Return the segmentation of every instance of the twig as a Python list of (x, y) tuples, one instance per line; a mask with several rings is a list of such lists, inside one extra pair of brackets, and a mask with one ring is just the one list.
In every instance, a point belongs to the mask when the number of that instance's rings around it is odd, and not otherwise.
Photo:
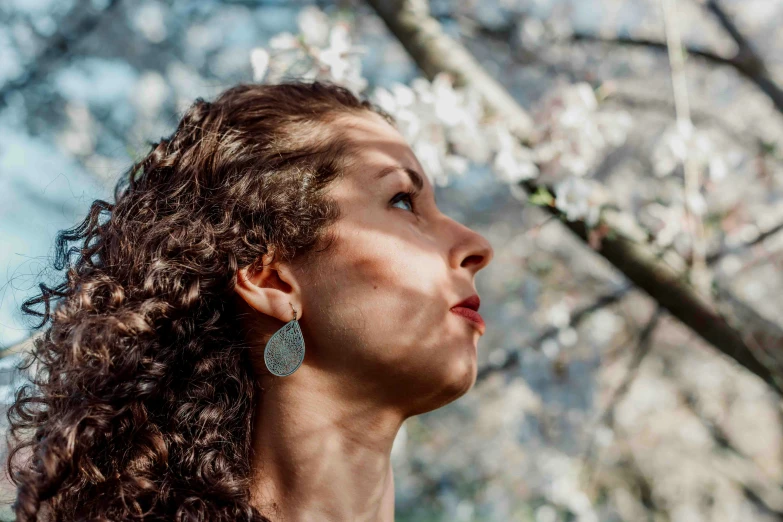
[[(647, 293), (674, 316), (714, 347), (760, 377), (778, 393), (783, 394), (783, 389), (778, 382), (779, 378), (764, 364), (757, 358), (755, 350), (747, 345), (741, 333), (736, 330), (697, 292), (692, 289), (683, 279), (683, 275), (660, 260), (661, 253), (656, 252), (646, 245), (641, 245), (618, 233), (613, 237), (604, 237), (597, 251), (625, 274), (630, 280)], [(564, 225), (584, 241), (588, 241), (589, 229), (583, 221), (566, 221)], [(523, 182), (529, 191), (537, 189), (530, 180)], [(559, 213), (554, 207), (545, 207), (549, 212)], [(772, 335), (777, 338), (781, 328), (776, 328)]]
[[(613, 292), (602, 295), (592, 303), (580, 309), (571, 315), (569, 326), (573, 327), (577, 326), (585, 319), (596, 311), (619, 301), (631, 290), (634, 288), (631, 284)], [(508, 355), (503, 364), (496, 366), (486, 366), (479, 370), (477, 376), (477, 382), (485, 379), (489, 374), (510, 369), (520, 365), (520, 351), (514, 351)], [(536, 349), (547, 339), (558, 334), (558, 328), (554, 327), (550, 327), (543, 331), (528, 343), (522, 343)]]
[[(638, 371), (642, 362), (649, 352), (652, 344), (652, 335), (659, 322), (664, 310), (659, 306), (655, 310), (646, 324), (640, 331), (635, 351), (634, 351), (626, 373), (621, 383), (615, 390), (607, 405), (599, 416), (597, 417), (596, 428), (602, 424), (612, 427), (614, 426), (614, 411), (618, 404), (623, 400), (638, 374)], [(592, 461), (595, 455), (595, 437), (592, 437), (588, 446), (585, 452), (584, 461)], [(589, 474), (588, 482), (592, 481), (593, 475)]]
[[(723, 56), (707, 48), (691, 46), (684, 47), (687, 54), (698, 57), (716, 65), (732, 67), (756, 85), (763, 93), (769, 97), (779, 112), (783, 113), (783, 89), (771, 78), (768, 70), (763, 60), (757, 52), (753, 49), (748, 40), (739, 30), (727, 14), (716, 1), (697, 0), (715, 14), (721, 24), (735, 41), (739, 48), (739, 52), (731, 57)], [(642, 47), (665, 51), (667, 47), (665, 42), (647, 38), (638, 38), (627, 36), (621, 36), (605, 37), (590, 33), (579, 31), (574, 31), (571, 36), (571, 41), (585, 41), (616, 45)], [(515, 31), (515, 24), (510, 24), (495, 28), (489, 28), (477, 23), (469, 18), (475, 28), (475, 32), (485, 37), (508, 42)]]
[[(729, 478), (742, 488), (745, 497), (764, 510), (779, 517), (783, 515), (780, 510), (783, 499), (780, 492), (783, 485), (771, 474), (758, 464), (758, 462), (735, 445), (731, 439), (730, 435), (719, 422), (712, 418), (700, 407), (698, 396), (679, 379), (674, 384), (683, 403), (710, 435), (717, 447), (725, 451), (727, 456), (732, 456), (732, 462), (725, 467), (733, 470)], [(751, 487), (752, 481), (762, 488), (758, 489)], [(761, 479), (769, 483), (769, 487), (764, 487)]]
[(747, 37), (743, 34), (728, 14), (717, 0), (696, 0), (716, 17), (721, 25), (738, 46), (738, 52), (732, 60), (735, 67), (758, 86), (772, 101), (779, 112), (783, 113), (783, 90), (771, 77), (768, 69), (763, 59), (754, 48)]
[(768, 238), (782, 231), (783, 231), (783, 223), (779, 223), (763, 232), (753, 240), (728, 249), (715, 252), (707, 256), (706, 261), (708, 265), (714, 264), (726, 255), (738, 253), (763, 242)]
[(430, 78), (441, 72), (453, 75), (456, 85), (460, 86), (470, 84), (481, 96), (487, 112), (497, 115), (507, 121), (514, 132), (524, 141), (530, 140), (533, 128), (532, 119), (500, 83), (488, 74), (472, 54), (466, 49), (444, 33), (439, 22), (430, 16), (428, 2), (424, 0), (368, 0), (368, 2), (381, 17), (392, 32), (425, 74)]
[[(667, 46), (666, 42), (645, 38), (639, 38), (627, 36), (619, 36), (605, 37), (590, 33), (578, 31), (575, 31), (571, 36), (572, 41), (579, 41), (592, 42), (610, 45), (615, 45), (646, 48), (663, 51), (667, 51)], [(734, 58), (726, 57), (720, 55), (706, 48), (690, 46), (684, 46), (683, 48), (688, 55), (694, 56), (716, 65), (733, 67), (737, 68), (737, 64)]]
[[(676, 123), (678, 131), (688, 138), (693, 131), (693, 123), (691, 119), (687, 83), (685, 75), (685, 63), (677, 18), (676, 7), (672, 0), (661, 0), (664, 17), (667, 49), (671, 68), (671, 76), (675, 107)], [(683, 162), (684, 176), (684, 190), (685, 208), (691, 242), (692, 255), (691, 260), (692, 280), (697, 288), (703, 292), (708, 291), (710, 281), (705, 262), (706, 250), (703, 223), (698, 213), (694, 211), (690, 203), (701, 196), (701, 178), (699, 166), (695, 162), (692, 154), (686, 151), (686, 156)]]

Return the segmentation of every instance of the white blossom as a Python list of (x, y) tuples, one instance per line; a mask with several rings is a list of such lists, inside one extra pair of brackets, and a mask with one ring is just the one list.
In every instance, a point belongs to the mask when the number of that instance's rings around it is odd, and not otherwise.
[(345, 24), (338, 24), (331, 28), (329, 35), (329, 47), (315, 50), (314, 55), (322, 67), (328, 68), (327, 78), (345, 86), (357, 93), (363, 91), (367, 83), (360, 73), (361, 62), (357, 53), (364, 52), (362, 48), (352, 46), (348, 28)]
[(728, 173), (728, 168), (727, 163), (722, 157), (718, 156), (713, 156), (709, 161), (708, 171), (711, 181), (719, 181), (724, 179)]
[(686, 205), (690, 212), (697, 216), (701, 216), (705, 214), (707, 210), (707, 204), (705, 199), (703, 195), (699, 192), (688, 192), (685, 196)]
[(594, 183), (584, 179), (572, 176), (558, 183), (555, 187), (555, 206), (560, 210), (566, 214), (566, 218), (571, 221), (583, 219), (588, 226), (594, 226), (598, 221), (600, 214), (600, 200), (597, 196)]
[(257, 82), (261, 82), (268, 71), (269, 61), (269, 54), (264, 48), (254, 48), (251, 52), (251, 64), (253, 71), (253, 80)]
[(291, 32), (281, 32), (269, 39), (269, 46), (271, 49), (283, 51), (298, 48), (299, 46), (299, 41)]
[(328, 15), (316, 6), (311, 5), (301, 8), (297, 16), (297, 25), (300, 32), (308, 44), (318, 47), (322, 47), (326, 45), (327, 41), (330, 37), (330, 28), (331, 24)]
[(543, 340), (541, 344), (541, 349), (545, 356), (550, 359), (554, 359), (560, 351), (560, 346), (557, 340), (550, 338)]
[[(480, 94), (469, 88), (455, 88), (452, 75), (440, 72), (430, 81), (419, 76), (407, 85), (395, 83), (388, 87), (376, 87), (369, 97), (395, 118), (398, 129), (417, 152), (417, 156), (433, 182), (442, 185), (447, 184), (450, 176), (465, 174), (471, 162), (490, 165), (498, 179), (514, 188), (521, 181), (537, 178), (540, 165), (556, 163), (571, 174), (583, 176), (590, 170), (606, 147), (620, 145), (624, 139), (631, 121), (626, 112), (598, 113), (598, 102), (591, 86), (587, 82), (559, 87), (541, 103), (536, 121), (536, 132), (543, 137), (532, 149), (522, 144), (503, 121), (488, 119)], [(329, 79), (360, 94), (368, 85), (361, 73), (360, 53), (365, 50), (352, 45), (348, 26), (342, 22), (334, 22), (316, 6), (302, 9), (297, 19), (301, 35), (297, 37), (289, 33), (282, 33), (270, 40), (270, 52), (267, 75), (262, 75), (265, 56), (256, 50), (251, 58), (254, 65), (254, 76), (271, 82), (278, 81), (287, 71), (297, 70), (299, 76), (308, 79)], [(564, 184), (567, 195), (563, 198), (572, 215), (579, 214), (575, 198), (581, 193)], [(597, 219), (597, 206), (588, 204), (585, 217), (590, 220)]]
[(655, 243), (661, 247), (666, 247), (672, 244), (676, 236), (684, 231), (685, 216), (683, 204), (676, 204), (665, 206), (657, 202), (653, 202), (645, 206), (640, 216), (640, 222), (645, 226), (652, 231), (655, 236)]
[(597, 99), (592, 88), (589, 84), (583, 82), (573, 85), (561, 85), (551, 92), (542, 102), (536, 112), (536, 129), (539, 134), (546, 137), (535, 147), (536, 158), (539, 163), (544, 164), (557, 161), (561, 167), (573, 175), (584, 176), (598, 161), (608, 146), (617, 146), (623, 143), (632, 122), (631, 116), (622, 111), (600, 112)]
[(558, 328), (564, 328), (569, 326), (571, 309), (565, 302), (561, 301), (552, 306), (547, 312), (547, 319), (552, 325)]
[(721, 151), (708, 132), (694, 127), (690, 121), (682, 120), (671, 125), (662, 133), (653, 149), (652, 158), (655, 174), (661, 177), (671, 174), (677, 167), (687, 161), (691, 161), (700, 172), (708, 169), (711, 178), (716, 181), (724, 178), (727, 172), (726, 161)]
[(492, 152), (486, 131), (475, 118), (465, 118), (464, 120), (453, 126), (447, 129), (446, 133), (448, 140), (452, 145), (456, 153), (473, 162), (481, 164), (489, 162)]
[(470, 162), (487, 162), (492, 152), (486, 134), (479, 121), (484, 112), (478, 96), (470, 91), (458, 90), (453, 87), (453, 79), (447, 74), (438, 74), (431, 83), (423, 78), (417, 78), (408, 86), (396, 83), (388, 88), (378, 87), (373, 91), (372, 98), (380, 107), (394, 116), (398, 128), (408, 142), (414, 144), (414, 150), (420, 150), (425, 159), (417, 155), (424, 166), (425, 161), (433, 170), (427, 174), (438, 184), (447, 184), (449, 176), (465, 174)]
[(256, 80), (276, 83), (289, 74), (307, 80), (328, 80), (341, 85), (358, 94), (366, 89), (367, 81), (361, 73), (361, 54), (367, 50), (352, 44), (348, 25), (340, 21), (332, 21), (328, 15), (315, 6), (309, 6), (302, 9), (297, 16), (297, 22), (300, 33), (296, 35), (289, 32), (281, 32), (270, 39), (268, 46), (268, 60), (265, 69), (264, 57), (259, 48), (253, 50), (251, 54), (251, 62)]
[(524, 180), (535, 178), (538, 174), (538, 168), (535, 162), (535, 156), (532, 150), (522, 145), (510, 132), (504, 125), (497, 123), (488, 128), (489, 142), (497, 151), (492, 164), (493, 169), (500, 179), (508, 183), (514, 183)]

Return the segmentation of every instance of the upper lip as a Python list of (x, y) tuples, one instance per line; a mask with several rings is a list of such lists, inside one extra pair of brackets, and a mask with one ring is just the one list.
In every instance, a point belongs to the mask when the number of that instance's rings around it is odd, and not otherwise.
[(471, 309), (475, 311), (478, 311), (480, 304), (480, 299), (477, 294), (473, 294), (457, 304), (451, 308), (458, 307), (462, 307)]

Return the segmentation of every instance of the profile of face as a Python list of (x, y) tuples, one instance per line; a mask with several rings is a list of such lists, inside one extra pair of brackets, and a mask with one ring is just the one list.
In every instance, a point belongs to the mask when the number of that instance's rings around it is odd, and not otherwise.
[[(436, 205), (433, 188), (405, 138), (379, 115), (370, 113), (342, 116), (334, 122), (355, 146), (354, 156), (344, 176), (329, 186), (329, 194), (340, 204), (341, 216), (333, 228), (335, 240), (327, 252), (317, 255), (312, 262), (300, 265), (272, 263), (255, 271), (241, 270), (236, 289), (247, 304), (260, 313), (251, 318), (254, 328), (268, 337), (292, 318), (294, 305), (305, 340), (305, 359), (297, 371), (287, 377), (264, 376), (264, 379), (306, 380), (317, 379), (334, 394), (350, 401), (392, 407), (407, 417), (438, 408), (465, 394), (474, 385), (477, 372), (477, 345), (483, 330), (475, 323), (449, 310), (459, 302), (476, 293), (475, 276), (493, 258), (493, 249), (483, 236), (442, 213)], [(403, 193), (415, 190), (414, 178), (405, 171), (419, 173), (423, 183), (419, 194), (411, 199)]]

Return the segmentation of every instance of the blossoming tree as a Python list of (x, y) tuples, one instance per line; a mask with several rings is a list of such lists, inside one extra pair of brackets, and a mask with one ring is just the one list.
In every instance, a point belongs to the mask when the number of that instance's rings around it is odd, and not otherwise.
[[(465, 1), (379, 0), (292, 5), (269, 2), (144, 2), (137, 6), (115, 0), (85, 0), (48, 6), (44, 0), (9, 8), (0, 37), (8, 58), (0, 68), (0, 126), (12, 147), (0, 147), (0, 164), (14, 198), (5, 208), (17, 199), (40, 212), (69, 205), (75, 217), (82, 208), (66, 196), (85, 191), (91, 178), (101, 190), (126, 166), (136, 141), (170, 131), (171, 121), (195, 99), (237, 81), (275, 82), (286, 77), (329, 79), (368, 97), (393, 115), (437, 189), (444, 192), (443, 208), (484, 233), (496, 247), (497, 259), (477, 282), (492, 327), (482, 341), (478, 386), (455, 404), (406, 422), (393, 449), (398, 520), (776, 520), (783, 511), (783, 432), (780, 419), (780, 327), (779, 232), (783, 218), (780, 188), (783, 98), (778, 82), (780, 67), (754, 47), (754, 41), (783, 52), (773, 21), (783, 19), (783, 10), (763, 0), (724, 6), (716, 1), (530, 0)], [(7, 371), (0, 383), (7, 403), (16, 381)], [(8, 370), (21, 343), (6, 351), (0, 369)], [(633, 30), (618, 30), (630, 12), (640, 20)], [(45, 174), (66, 172), (67, 186)], [(22, 151), (24, 166), (15, 160), (9, 149)], [(69, 220), (46, 214), (65, 229)], [(30, 217), (13, 221), (21, 230)]]

